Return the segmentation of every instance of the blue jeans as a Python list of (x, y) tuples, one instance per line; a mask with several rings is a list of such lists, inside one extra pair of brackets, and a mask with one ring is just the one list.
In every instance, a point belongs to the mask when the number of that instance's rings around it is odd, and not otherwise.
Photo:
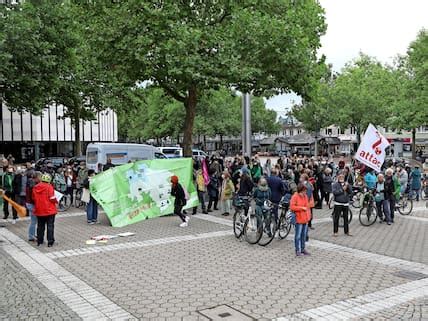
[(306, 224), (302, 224), (296, 223), (295, 226), (295, 247), (296, 253), (302, 253), (305, 249), (305, 245), (308, 228), (308, 225)]
[(98, 205), (96, 201), (96, 200), (91, 197), (89, 202), (87, 205), (87, 210), (86, 208), (87, 215), (87, 219), (88, 223), (91, 222), (95, 222), (97, 221), (98, 213)]
[(37, 238), (36, 231), (37, 217), (33, 214), (34, 205), (29, 203), (26, 203), (26, 207), (28, 211), (30, 218), (30, 223), (28, 231), (28, 240), (32, 240)]
[(377, 212), (380, 219), (385, 219), (386, 222), (390, 222), (392, 221), (391, 217), (391, 213), (390, 204), (388, 200), (383, 200), (379, 202), (376, 202)]

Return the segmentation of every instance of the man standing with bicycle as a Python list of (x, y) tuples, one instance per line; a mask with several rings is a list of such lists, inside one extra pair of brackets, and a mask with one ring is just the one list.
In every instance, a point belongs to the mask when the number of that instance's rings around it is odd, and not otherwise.
[(400, 184), (397, 178), (393, 176), (394, 172), (392, 168), (388, 168), (385, 172), (386, 178), (385, 177), (384, 190), (385, 198), (389, 203), (390, 213), (391, 219), (391, 223), (394, 223), (394, 218), (395, 206), (397, 198), (397, 193), (399, 199), (400, 189)]
[(344, 228), (344, 233), (349, 236), (352, 236), (349, 231), (349, 224), (348, 220), (349, 208), (349, 203), (352, 198), (352, 188), (349, 183), (345, 182), (345, 178), (343, 174), (339, 174), (337, 177), (337, 180), (334, 184), (333, 182), (332, 191), (334, 199), (334, 206), (333, 219), (334, 223), (333, 230), (333, 236), (337, 237), (338, 235), (339, 221), (341, 216), (343, 216)]

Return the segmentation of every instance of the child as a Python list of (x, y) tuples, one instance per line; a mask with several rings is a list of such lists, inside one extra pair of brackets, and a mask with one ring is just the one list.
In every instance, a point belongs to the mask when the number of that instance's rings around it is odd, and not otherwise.
[(47, 233), (48, 247), (52, 247), (55, 241), (54, 236), (54, 226), (55, 216), (57, 213), (57, 209), (56, 204), (58, 203), (56, 198), (54, 194), (54, 189), (51, 184), (51, 176), (48, 174), (43, 174), (41, 177), (41, 181), (36, 185), (35, 185), (33, 189), (34, 215), (37, 216), (37, 245), (39, 246), (43, 244), (44, 238), (45, 226), (47, 226)]

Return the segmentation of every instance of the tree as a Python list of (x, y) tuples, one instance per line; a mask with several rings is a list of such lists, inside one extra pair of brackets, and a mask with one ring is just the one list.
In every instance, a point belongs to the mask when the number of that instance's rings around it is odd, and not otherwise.
[(375, 125), (385, 126), (388, 122), (386, 115), (389, 115), (391, 111), (391, 105), (395, 98), (394, 85), (395, 81), (391, 70), (387, 68), (373, 58), (361, 53), (358, 58), (344, 68), (334, 81), (332, 86), (327, 90), (328, 96), (327, 103), (329, 108), (328, 112), (333, 123), (343, 128), (347, 128), (351, 126), (356, 128), (358, 143), (361, 141), (361, 133), (371, 122)]
[(259, 95), (293, 91), (305, 97), (310, 79), (318, 68), (316, 52), (320, 45), (320, 37), (326, 30), (323, 11), (317, 1), (271, 0), (260, 2), (251, 0), (239, 1), (226, 0), (214, 1), (149, 1), (131, 0), (126, 2), (99, 4), (96, 9), (98, 16), (94, 30), (98, 35), (94, 37), (100, 60), (104, 63), (105, 70), (117, 74), (135, 84), (149, 80), (161, 88), (170, 96), (184, 105), (186, 113), (185, 117), (183, 146), (185, 155), (191, 156), (192, 135), (198, 103), (206, 91), (223, 87)]
[(395, 69), (393, 70), (395, 83), (394, 89), (396, 94), (396, 98), (392, 105), (392, 115), (389, 119), (389, 125), (397, 129), (402, 129), (412, 131), (412, 158), (416, 159), (416, 128), (428, 123), (428, 30), (421, 30), (416, 40), (410, 44), (408, 51), (406, 56), (399, 57)]
[[(253, 134), (258, 133), (271, 134), (275, 134), (279, 132), (281, 127), (277, 120), (277, 114), (274, 110), (270, 110), (266, 108), (264, 99), (260, 97), (254, 97), (251, 101), (251, 128)], [(242, 113), (240, 113), (240, 120), (242, 120)]]
[(133, 92), (129, 93), (130, 97), (128, 101), (126, 109), (119, 109), (118, 116), (120, 135), (131, 139), (142, 140), (156, 139), (159, 146), (161, 139), (169, 137), (177, 137), (182, 130), (184, 118), (184, 110), (183, 106), (164, 93), (161, 89), (152, 87), (140, 89)]
[(2, 95), (8, 107), (14, 110), (23, 110), (38, 114), (49, 104), (61, 104), (66, 108), (63, 117), (69, 117), (75, 130), (75, 155), (81, 155), (80, 127), (81, 121), (95, 119), (95, 112), (106, 108), (105, 98), (112, 94), (109, 90), (102, 71), (97, 63), (92, 49), (85, 38), (89, 20), (84, 6), (76, 5), (69, 1), (65, 2), (37, 1), (27, 1), (22, 5), (16, 7), (3, 15), (2, 25), (4, 29), (1, 44), (0, 78)]

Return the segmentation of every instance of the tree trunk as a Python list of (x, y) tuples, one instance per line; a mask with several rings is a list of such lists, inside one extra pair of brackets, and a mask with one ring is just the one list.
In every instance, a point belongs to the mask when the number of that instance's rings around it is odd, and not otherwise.
[(412, 154), (412, 159), (416, 159), (416, 128), (413, 128), (412, 131), (412, 140), (411, 144)]
[(206, 140), (206, 135), (203, 135), (203, 142), (204, 150), (206, 153), (207, 149)]
[(184, 157), (192, 157), (192, 150), (193, 144), (192, 139), (194, 120), (196, 115), (197, 95), (196, 87), (192, 86), (188, 91), (188, 95), (184, 103), (186, 111), (184, 128), (182, 148), (183, 148), (183, 153)]
[(357, 126), (356, 128), (357, 140), (357, 145), (358, 143), (357, 149), (360, 146), (361, 142), (361, 131), (360, 126)]
[(223, 135), (220, 134), (220, 150), (223, 150)]
[(75, 116), (74, 122), (75, 132), (75, 140), (74, 144), (75, 154), (74, 156), (81, 156), (82, 154), (82, 149), (80, 137), (80, 118), (78, 112)]

